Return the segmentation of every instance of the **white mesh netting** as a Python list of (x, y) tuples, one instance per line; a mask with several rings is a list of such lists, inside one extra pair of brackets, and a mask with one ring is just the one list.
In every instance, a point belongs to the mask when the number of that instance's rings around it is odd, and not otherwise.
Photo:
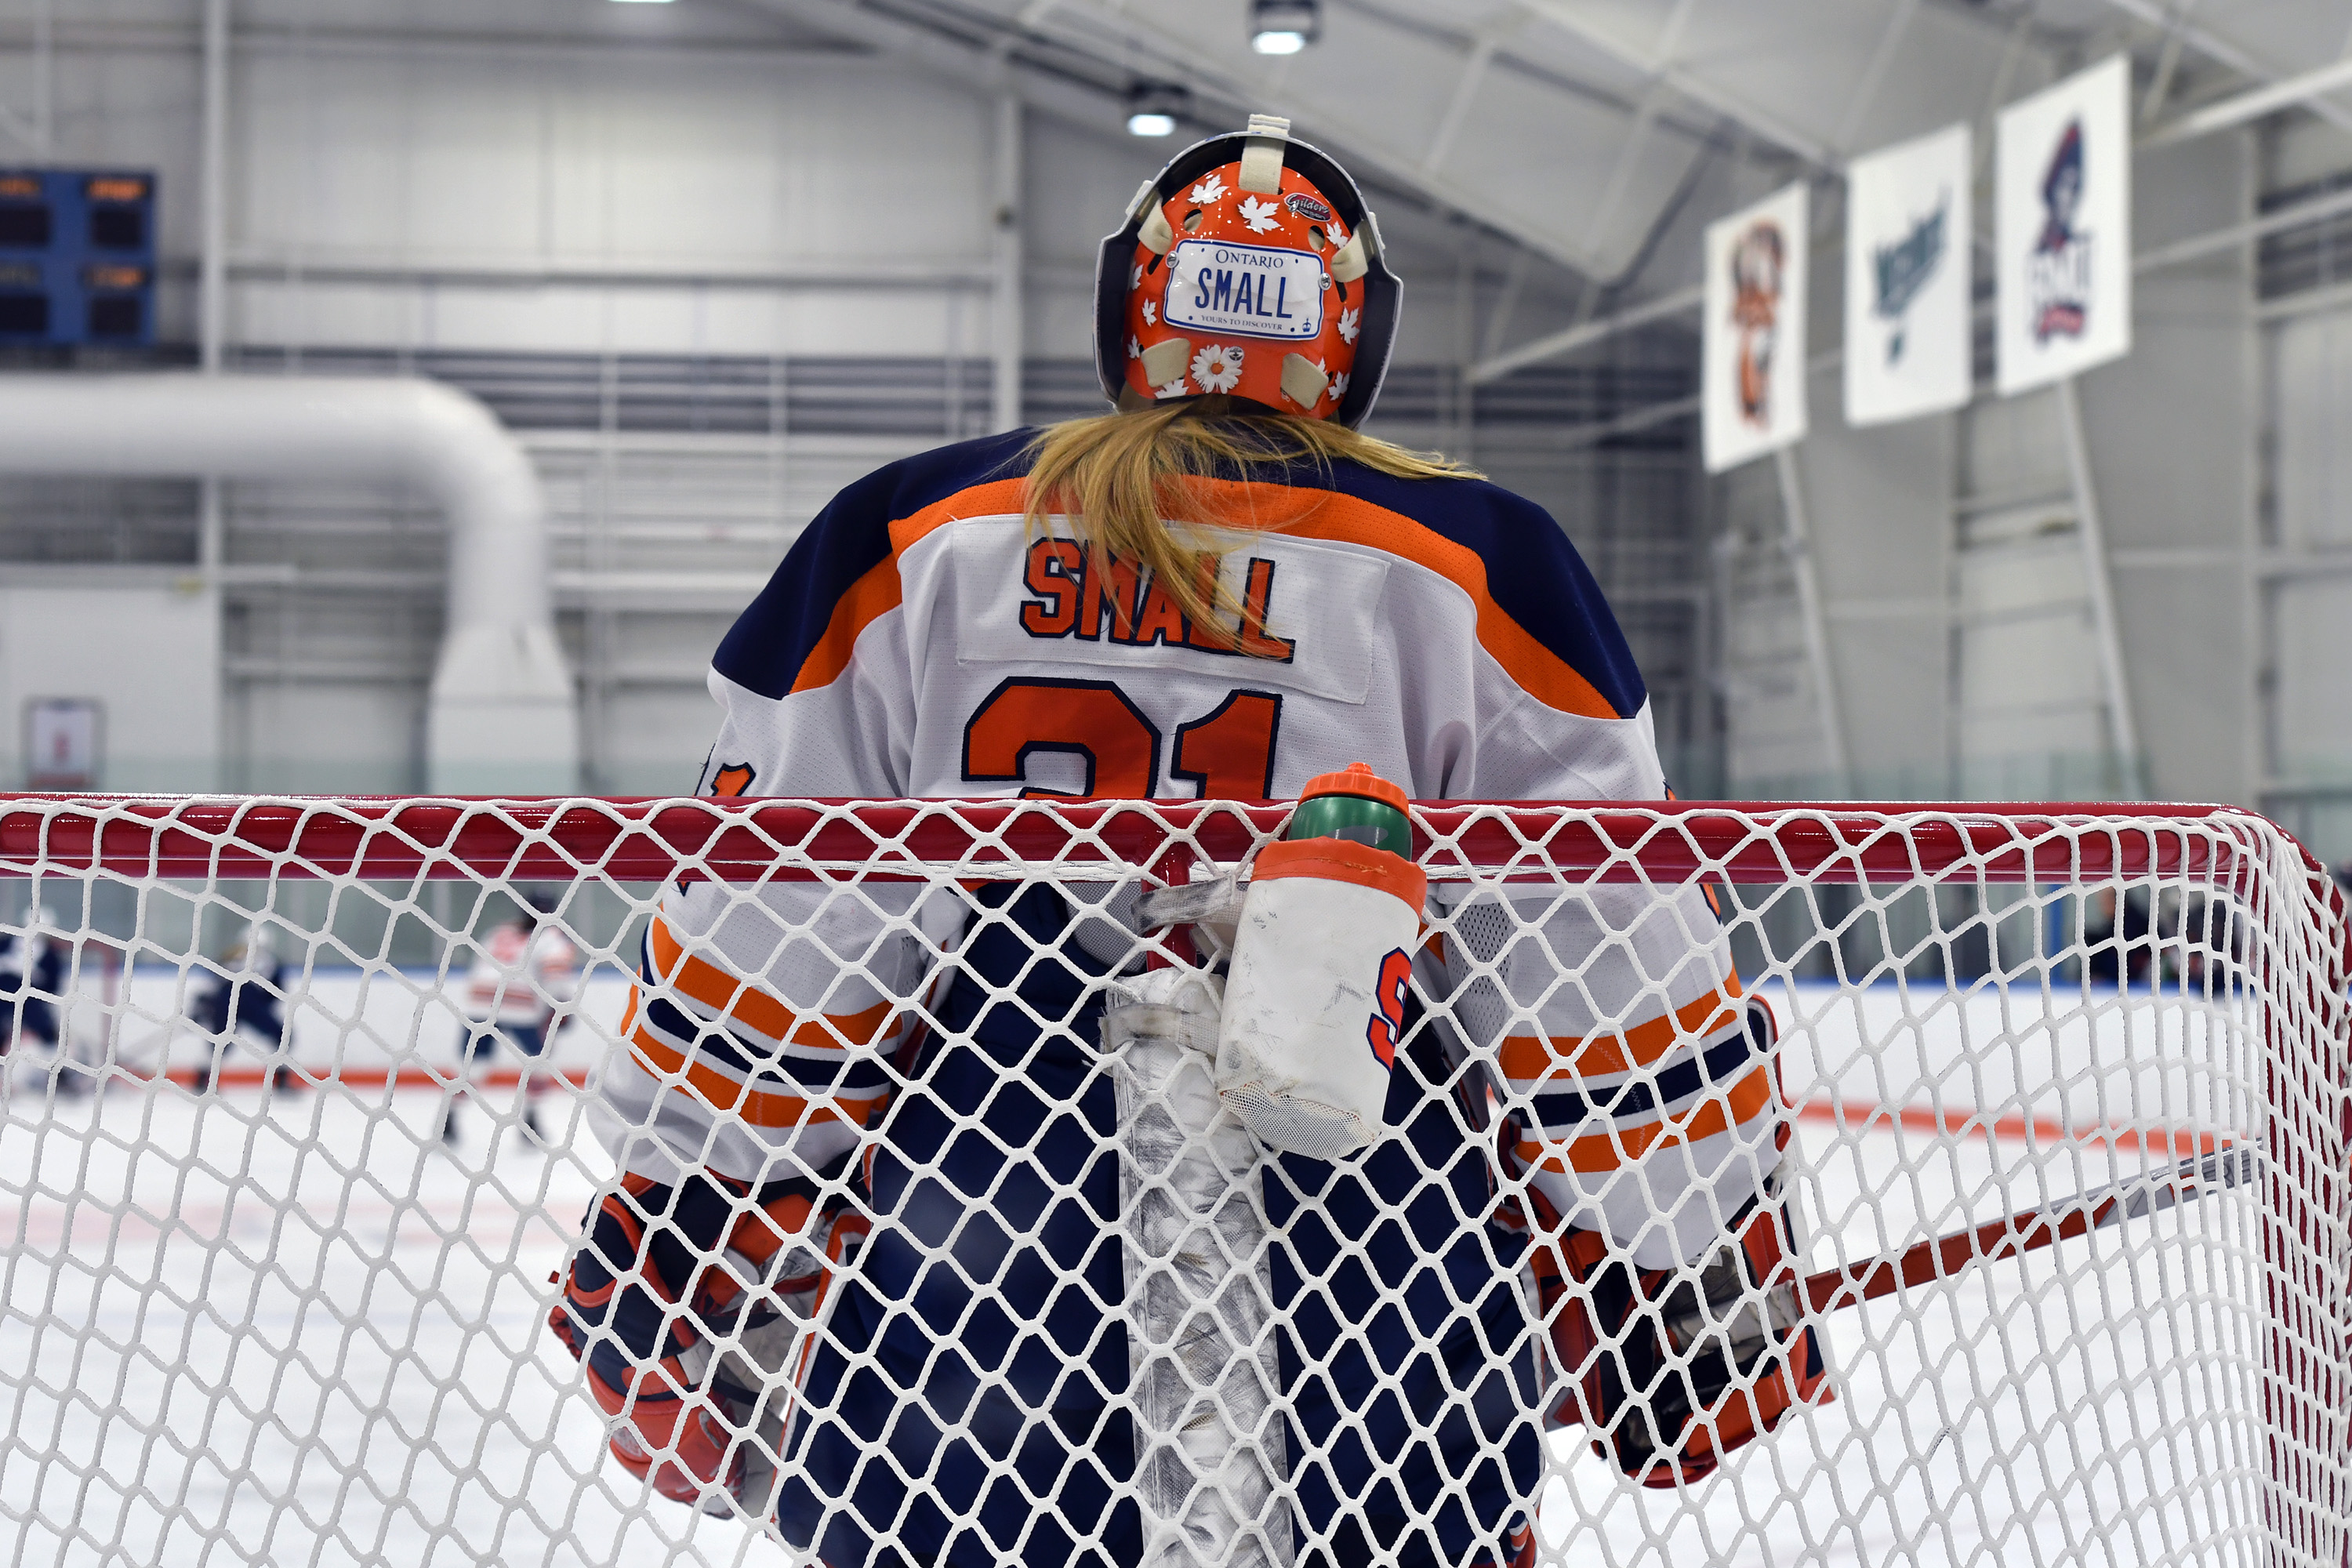
[[(1433, 900), (1393, 1064), (1385, 1140), (1347, 1163), (1269, 1154), (1217, 1113), (1188, 965), (1215, 950), (1204, 926), (1139, 931), (1139, 889), (1210, 884), (1280, 829), (1284, 808), (1181, 803), (478, 802), (0, 798), (0, 996), (9, 1048), (0, 1155), (0, 1553), (13, 1563), (2346, 1563), (2352, 1300), (2343, 906), (2290, 839), (2234, 811), (2071, 807), (1416, 807)], [(743, 1471), (698, 1510), (661, 1495), (606, 1451), (619, 1427), (592, 1389), (659, 1352), (715, 1400)], [(585, 1217), (603, 1199), (621, 1244), (610, 1292), (573, 1268)], [(1777, 1211), (1789, 1260), (1728, 1263), (1722, 1237)], [(1820, 1375), (1784, 1414), (1766, 1395), (1806, 1360)], [(1769, 1165), (1766, 1209), (1738, 1212)]]

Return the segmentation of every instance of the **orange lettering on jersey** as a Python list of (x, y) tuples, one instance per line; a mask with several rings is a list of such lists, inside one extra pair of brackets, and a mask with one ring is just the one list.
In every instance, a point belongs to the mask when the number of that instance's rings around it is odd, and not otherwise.
[(1136, 620), (1131, 641), (1138, 646), (1171, 645), (1181, 647), (1187, 640), (1188, 623), (1159, 576), (1156, 573), (1150, 580)]
[(1035, 541), (1028, 551), (1024, 584), (1040, 598), (1023, 603), (1020, 614), (1021, 626), (1030, 636), (1043, 637), (1068, 637), (1076, 623), (1078, 593), (1076, 579), (1083, 570), (1081, 548), (1073, 542), (1051, 538)]
[(744, 795), (756, 776), (756, 770), (749, 764), (728, 764), (719, 768), (713, 778), (711, 795), (716, 797), (737, 797)]
[[(1214, 621), (1208, 624), (1187, 626), (1187, 646), (1204, 651), (1223, 654), (1237, 653), (1236, 639), (1229, 628)], [(1221, 557), (1209, 556), (1202, 559), (1199, 586), (1202, 598), (1213, 605), (1216, 602)]]
[[(1096, 681), (1008, 679), (982, 704), (964, 729), (962, 777), (971, 783), (1024, 783), (1023, 798), (1056, 797), (1066, 795), (1149, 798), (1155, 793), (1160, 765), (1160, 732), (1114, 684)], [(1083, 786), (1075, 793), (1027, 785), (1026, 767), (1033, 754), (1054, 752), (1079, 758), (1084, 769)]]
[(1076, 636), (1085, 640), (1098, 640), (1102, 636), (1102, 623), (1107, 609), (1111, 618), (1110, 641), (1124, 643), (1133, 641), (1135, 606), (1139, 585), (1137, 566), (1098, 551), (1090, 552), (1086, 562)]
[[(1295, 640), (1270, 637), (1266, 631), (1266, 622), (1276, 563), (1269, 559), (1252, 557), (1246, 567), (1243, 606), (1238, 633), (1223, 626), (1188, 626), (1186, 640), (1189, 647), (1210, 652), (1261, 658), (1275, 662), (1291, 662), (1295, 653)], [(1204, 563), (1203, 593), (1213, 595), (1216, 561)]]
[(1281, 697), (1276, 693), (1235, 689), (1213, 712), (1182, 726), (1177, 732), (1172, 775), (1195, 782), (1202, 799), (1265, 799), (1271, 795), (1273, 760), (1281, 714)]
[[(1033, 596), (1021, 602), (1019, 623), (1028, 636), (1044, 638), (1075, 637), (1133, 647), (1185, 647), (1207, 652), (1289, 662), (1295, 657), (1296, 640), (1271, 636), (1267, 626), (1276, 562), (1252, 557), (1246, 565), (1238, 628), (1194, 624), (1156, 574), (1147, 577), (1139, 565), (1060, 538), (1034, 541), (1024, 556), (1023, 584)], [(1215, 597), (1218, 558), (1202, 559), (1201, 583), (1204, 597)]]
[(1266, 632), (1266, 619), (1276, 562), (1254, 557), (1248, 565), (1240, 630), (1240, 651), (1245, 655), (1287, 663), (1295, 653), (1295, 640), (1270, 637)]

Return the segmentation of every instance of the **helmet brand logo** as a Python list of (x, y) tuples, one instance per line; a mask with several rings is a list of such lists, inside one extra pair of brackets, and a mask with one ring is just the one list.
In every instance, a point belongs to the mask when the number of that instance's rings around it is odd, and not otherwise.
[(1328, 223), (1332, 216), (1332, 209), (1326, 204), (1313, 195), (1301, 192), (1293, 192), (1284, 197), (1285, 204), (1296, 216), (1316, 223)]

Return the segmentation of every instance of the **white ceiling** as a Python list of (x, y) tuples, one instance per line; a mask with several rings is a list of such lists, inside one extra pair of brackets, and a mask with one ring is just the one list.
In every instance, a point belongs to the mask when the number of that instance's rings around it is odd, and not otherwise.
[[(1795, 177), (1830, 178), (1852, 155), (1963, 119), (1983, 125), (1997, 106), (2122, 47), (2133, 54), (2143, 122), (2153, 127), (2202, 104), (2336, 62), (2352, 44), (2352, 0), (1323, 0), (1323, 37), (1299, 56), (1270, 60), (1247, 47), (1247, 0), (677, 0), (663, 6), (591, 0), (230, 0), (239, 33), (428, 35), (438, 40), (560, 37), (624, 47), (641, 38), (713, 47), (876, 50), (963, 88), (1018, 92), (1037, 110), (1129, 153), (1145, 151), (1124, 134), (1121, 94), (1137, 79), (1174, 79), (1192, 89), (1196, 111), (1180, 137), (1238, 126), (1252, 110), (1285, 113), (1370, 184), (1384, 212), (1407, 204), (1486, 237), (1472, 264), (1510, 254), (1535, 261), (1525, 283), (1588, 314), (1674, 293), (1695, 280), (1698, 226)], [(41, 17), (98, 47), (133, 46), (148, 32), (184, 47), (202, 11), (195, 0), (0, 0), (0, 44), (25, 49)], [(2299, 178), (2352, 164), (2352, 89), (2285, 114), (2297, 130), (2277, 167)], [(22, 109), (20, 83), (0, 79), (0, 109)], [(1420, 224), (1422, 240), (1446, 238), (1444, 226)]]
[[(1996, 106), (2122, 47), (2135, 54), (2145, 122), (2337, 59), (2352, 43), (2352, 7), (2337, 0), (1327, 0), (1321, 40), (1298, 56), (1273, 60), (1249, 51), (1244, 0), (729, 0), (805, 27), (927, 56), (942, 69), (990, 69), (1066, 115), (1089, 116), (1116, 134), (1118, 85), (1139, 77), (1182, 81), (1196, 92), (1198, 132), (1236, 123), (1247, 109), (1283, 113), (1369, 178), (1452, 211), (1587, 279), (1650, 292), (1676, 286), (1692, 246), (1659, 246), (1660, 229), (1703, 222), (1795, 176), (1835, 173), (1852, 155), (1963, 118), (1982, 123)], [(2352, 90), (2315, 107), (2352, 129)], [(1658, 276), (1629, 276), (1654, 255)]]

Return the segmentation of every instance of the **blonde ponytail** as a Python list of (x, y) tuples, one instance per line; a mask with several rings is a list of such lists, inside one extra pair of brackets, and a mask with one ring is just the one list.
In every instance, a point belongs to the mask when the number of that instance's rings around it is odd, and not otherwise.
[(1068, 421), (1045, 428), (1034, 441), (1024, 515), (1033, 531), (1050, 532), (1052, 518), (1063, 517), (1094, 570), (1115, 559), (1150, 572), (1196, 629), (1233, 648), (1252, 647), (1231, 590), (1213, 574), (1218, 552), (1171, 530), (1170, 521), (1209, 530), (1256, 531), (1282, 521), (1255, 519), (1217, 496), (1210, 479), (1250, 478), (1255, 468), (1307, 458), (1327, 471), (1336, 460), (1349, 460), (1391, 476), (1411, 479), (1477, 478), (1475, 471), (1438, 456), (1417, 453), (1328, 421), (1272, 413), (1244, 413), (1226, 396), (1207, 396)]

